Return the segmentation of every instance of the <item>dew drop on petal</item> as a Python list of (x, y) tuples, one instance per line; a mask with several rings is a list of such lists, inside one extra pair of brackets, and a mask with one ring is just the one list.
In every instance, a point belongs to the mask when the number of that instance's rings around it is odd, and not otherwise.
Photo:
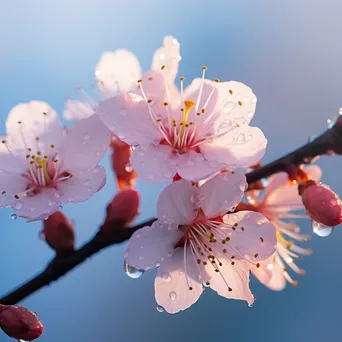
[(165, 311), (163, 307), (159, 305), (156, 307), (157, 311), (161, 313)]
[(242, 191), (246, 191), (248, 188), (248, 184), (246, 183), (244, 183), (240, 185), (240, 190)]
[(131, 163), (127, 163), (125, 167), (125, 171), (130, 173), (131, 172), (133, 171), (133, 167), (132, 167)]
[(163, 281), (168, 283), (171, 282), (172, 279), (170, 274), (166, 272), (165, 271), (162, 275), (162, 279)]
[(144, 272), (144, 270), (136, 268), (127, 264), (128, 263), (124, 262), (124, 268), (125, 272), (129, 277), (133, 279), (137, 279), (141, 277), (141, 276)]
[(209, 285), (205, 282), (202, 283), (203, 287), (208, 288), (211, 286)]
[(16, 214), (12, 214), (11, 217), (12, 220), (16, 220), (17, 219), (17, 215)]
[(327, 227), (323, 226), (317, 222), (316, 221), (312, 221), (312, 225), (313, 233), (321, 237), (325, 237), (329, 236), (332, 232), (334, 228), (335, 227)]
[(15, 202), (14, 207), (17, 211), (18, 210), (22, 209), (23, 205), (24, 204), (20, 201), (16, 201), (18, 202)]
[(169, 293), (169, 296), (171, 300), (175, 300), (177, 298), (177, 294), (173, 291)]

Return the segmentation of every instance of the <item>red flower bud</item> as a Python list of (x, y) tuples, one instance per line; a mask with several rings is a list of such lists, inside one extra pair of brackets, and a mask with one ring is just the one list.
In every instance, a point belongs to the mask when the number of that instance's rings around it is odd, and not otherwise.
[(138, 176), (136, 172), (132, 170), (130, 166), (130, 162), (131, 150), (129, 145), (121, 141), (120, 139), (113, 137), (112, 140), (111, 145), (113, 152), (111, 157), (112, 161), (112, 167), (116, 175), (118, 186), (120, 190), (122, 190), (133, 187), (135, 183)]
[(56, 251), (57, 253), (62, 252), (70, 251), (74, 251), (75, 235), (73, 225), (66, 215), (59, 211), (58, 211), (48, 217), (48, 219), (43, 221), (43, 230), (42, 232), (46, 241), (50, 247)]
[(113, 198), (111, 203), (107, 206), (107, 213), (106, 222), (101, 228), (102, 231), (107, 231), (111, 226), (110, 224), (106, 224), (115, 221), (127, 227), (133, 220), (137, 216), (139, 207), (139, 193), (135, 190), (131, 189), (127, 189), (120, 192)]
[(23, 307), (19, 306), (0, 306), (0, 326), (3, 331), (9, 336), (18, 340), (31, 341), (36, 339), (40, 337), (44, 329), (43, 325), (39, 320), (36, 314)]
[(329, 227), (333, 227), (342, 223), (342, 205), (338, 195), (333, 192), (327, 185), (324, 185), (312, 180), (309, 180), (299, 185), (298, 189), (307, 212), (308, 216), (315, 221), (325, 226)]

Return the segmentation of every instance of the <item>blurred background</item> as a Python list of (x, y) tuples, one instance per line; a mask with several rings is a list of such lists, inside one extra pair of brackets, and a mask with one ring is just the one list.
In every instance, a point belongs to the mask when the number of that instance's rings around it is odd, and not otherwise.
[[(341, 24), (342, 2), (334, 0), (269, 1), (191, 0), (158, 1), (80, 0), (0, 0), (0, 128), (3, 133), (7, 113), (16, 103), (43, 99), (62, 114), (66, 95), (75, 96), (75, 86), (90, 86), (94, 79), (94, 67), (102, 52), (125, 47), (136, 54), (145, 70), (149, 69), (153, 52), (161, 46), (163, 37), (170, 33), (180, 41), (182, 58), (180, 74), (189, 80), (200, 75), (203, 63), (208, 66), (207, 77), (241, 81), (252, 87), (258, 98), (257, 112), (253, 124), (263, 130), (270, 143), (264, 161), (268, 162), (305, 142), (310, 135), (317, 134), (326, 128), (328, 119), (337, 115), (342, 103), (342, 64)], [(257, 300), (251, 309), (243, 302), (224, 299), (212, 291), (206, 291), (198, 303), (185, 312), (174, 315), (157, 312), (153, 287), (154, 271), (146, 272), (138, 281), (128, 278), (123, 269), (123, 253), (126, 243), (101, 252), (55, 283), (26, 299), (21, 303), (37, 313), (46, 327), (40, 342), (174, 341), (261, 341), (265, 342), (341, 340), (340, 306), (342, 302), (342, 231), (337, 228), (329, 238), (314, 237), (306, 246), (314, 250), (313, 255), (298, 262), (308, 274), (300, 279), (298, 289), (290, 285), (281, 293), (271, 292), (253, 278), (250, 285)], [(11, 210), (0, 210), (0, 293), (4, 294), (42, 269), (54, 253), (38, 238), (41, 223), (26, 224), (23, 219), (11, 220)], [(105, 206), (117, 190), (107, 154), (102, 162), (108, 169), (108, 182), (104, 189), (87, 202), (63, 206), (64, 210), (76, 223), (78, 246), (93, 235), (104, 217)], [(338, 157), (323, 157), (317, 162), (324, 169), (323, 180), (342, 196), (341, 168), (342, 160)], [(155, 204), (162, 185), (152, 185), (139, 180), (138, 187), (142, 197), (141, 213), (137, 222), (155, 215)], [(311, 231), (309, 220), (300, 222), (304, 232)], [(0, 342), (10, 341), (0, 332)]]

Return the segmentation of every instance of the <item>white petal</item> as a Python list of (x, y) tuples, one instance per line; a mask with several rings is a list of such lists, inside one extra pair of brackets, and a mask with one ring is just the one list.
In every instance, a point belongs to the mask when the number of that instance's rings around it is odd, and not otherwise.
[(113, 132), (122, 140), (131, 145), (145, 144), (153, 142), (156, 140), (159, 142), (164, 138), (151, 118), (147, 104), (143, 98), (133, 93), (130, 93), (123, 96), (113, 97), (100, 103), (95, 109), (96, 112), (107, 127)]
[(106, 174), (105, 169), (101, 166), (97, 166), (93, 168), (88, 170), (77, 171), (72, 174), (72, 178), (62, 181), (58, 182), (57, 189), (60, 196), (60, 200), (63, 202), (80, 202), (88, 200), (91, 197), (98, 191), (102, 189), (106, 181)]
[(150, 228), (148, 226), (141, 229), (134, 233), (130, 239), (125, 254), (125, 262), (129, 265), (139, 269), (147, 269), (159, 267), (162, 261), (167, 258), (174, 252), (174, 247), (184, 234), (180, 231), (171, 231), (168, 229), (168, 225), (164, 225), (156, 220)]
[[(209, 263), (207, 264), (206, 269), (207, 272), (210, 277), (210, 287), (214, 290), (220, 295), (229, 299), (234, 299), (243, 300), (247, 301), (249, 305), (252, 305), (254, 301), (254, 297), (251, 292), (249, 288), (249, 268), (248, 264), (242, 261), (237, 261), (233, 266), (229, 260), (220, 257), (221, 266), (215, 266), (215, 268)], [(219, 269), (219, 272), (216, 272), (215, 269)]]
[(80, 101), (72, 100), (70, 99), (66, 101), (65, 106), (65, 110), (63, 114), (64, 118), (68, 120), (78, 120), (86, 118), (94, 114), (94, 109), (87, 103)]
[(212, 143), (207, 143), (200, 146), (200, 150), (208, 160), (224, 163), (228, 166), (237, 167), (246, 167), (256, 163), (262, 158), (265, 152), (267, 141), (261, 130), (255, 127), (244, 125), (230, 131), (219, 138), (215, 138)]
[(104, 92), (105, 97), (113, 96), (127, 92), (132, 88), (141, 77), (141, 70), (139, 62), (135, 55), (127, 50), (121, 49), (114, 52), (104, 52), (96, 66), (95, 75), (98, 81), (102, 82), (103, 86)]
[(49, 189), (44, 189), (37, 194), (31, 196), (27, 196), (20, 198), (12, 204), (13, 209), (16, 215), (28, 219), (28, 221), (34, 221), (46, 219), (50, 215), (59, 210), (60, 201), (56, 194), (57, 193), (55, 189), (47, 188)]
[(165, 77), (168, 81), (173, 81), (176, 77), (178, 70), (179, 61), (181, 60), (180, 51), (180, 45), (178, 41), (172, 36), (165, 36), (163, 43), (163, 47), (159, 48), (155, 53), (153, 57), (153, 60), (151, 69), (155, 70), (160, 71), (162, 66), (166, 66), (163, 69), (163, 73)]
[(158, 199), (157, 208), (157, 215), (158, 219), (162, 221), (165, 220), (165, 223), (172, 223), (180, 225), (190, 224), (197, 215), (198, 201), (198, 197), (199, 191), (197, 187), (193, 186), (191, 182), (185, 180), (181, 180), (173, 183), (167, 186), (161, 193)]
[(110, 132), (103, 124), (96, 115), (93, 115), (88, 118), (76, 121), (74, 126), (68, 129), (63, 145), (61, 148), (61, 156), (63, 160), (63, 164), (64, 170), (73, 173), (78, 170), (87, 169), (91, 168), (99, 162), (108, 148), (110, 142), (111, 136)]
[(140, 146), (135, 149), (134, 150), (131, 157), (131, 162), (134, 170), (138, 173), (140, 177), (150, 182), (156, 183), (161, 182), (170, 181), (176, 173), (175, 166), (171, 163), (173, 158), (172, 149), (169, 145), (160, 145), (156, 146), (150, 145), (145, 146)]
[(228, 172), (221, 173), (208, 181), (200, 187), (200, 206), (204, 212), (206, 217), (213, 218), (226, 214), (228, 210), (234, 209), (241, 200), (244, 194), (244, 191), (247, 187), (246, 178), (240, 171), (234, 171), (234, 173)]
[(158, 271), (155, 281), (155, 296), (157, 303), (163, 307), (167, 312), (172, 314), (188, 308), (197, 301), (203, 292), (203, 288), (199, 279), (199, 273), (197, 265), (189, 249), (186, 252), (186, 268), (185, 266), (183, 248), (177, 248), (171, 257), (166, 257)]

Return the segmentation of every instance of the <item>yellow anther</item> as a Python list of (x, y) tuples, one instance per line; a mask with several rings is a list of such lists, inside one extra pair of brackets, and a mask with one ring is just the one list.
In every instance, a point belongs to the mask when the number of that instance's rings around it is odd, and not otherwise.
[(5, 144), (6, 142), (6, 140), (2, 140), (2, 143)]
[(44, 159), (48, 159), (48, 156), (46, 155), (44, 155)]
[(261, 236), (260, 238), (260, 241), (263, 242), (264, 242), (264, 240)]
[(180, 81), (184, 81), (185, 78), (184, 77), (180, 77)]
[(5, 195), (6, 193), (6, 191), (2, 191), (2, 193), (0, 194)]
[(33, 150), (30, 148), (28, 148), (28, 151), (31, 152)]
[(202, 66), (202, 70), (207, 70), (207, 66)]
[(164, 106), (168, 106), (168, 102), (164, 102)]
[(48, 114), (45, 112), (41, 113), (45, 116)]
[(254, 257), (257, 258), (258, 257), (258, 253), (254, 254)]
[(38, 141), (41, 139), (38, 137), (35, 138), (37, 142)]
[(233, 94), (233, 90), (230, 89), (229, 92), (231, 96)]
[(39, 151), (38, 150), (37, 155), (41, 155), (41, 152)]
[(72, 178), (74, 176), (71, 174), (69, 174), (69, 178)]
[(204, 113), (205, 113), (206, 109), (204, 108), (202, 108), (201, 112)]
[(225, 253), (228, 251), (225, 249), (223, 249), (222, 252)]
[(154, 78), (150, 77), (149, 76), (148, 81), (152, 81), (153, 79)]
[(156, 119), (157, 122), (161, 122), (162, 120), (162, 118), (160, 118)]
[(136, 82), (139, 83), (140, 83), (144, 80), (140, 79)]
[(26, 158), (30, 158), (30, 155), (28, 154), (27, 153)]
[(32, 155), (31, 158), (34, 159), (35, 159), (35, 155)]
[(23, 122), (21, 121), (16, 122), (19, 124), (20, 124)]
[(278, 231), (276, 231), (276, 237), (279, 242), (286, 248), (289, 249), (292, 247), (292, 243), (284, 238), (280, 232)]
[(161, 68), (161, 70), (164, 70), (165, 69), (165, 65), (162, 65)]
[(14, 194), (14, 198), (19, 199), (19, 195), (16, 194), (15, 196)]
[(30, 161), (31, 166), (33, 163), (34, 165), (34, 161)]
[(219, 83), (220, 81), (220, 79), (216, 78), (215, 77), (214, 82)]
[(242, 106), (243, 105), (242, 101), (238, 101), (239, 106)]
[(59, 161), (56, 159), (55, 158), (54, 163), (57, 163)]
[(198, 112), (197, 111), (196, 115), (199, 116), (202, 114)]
[(53, 148), (56, 146), (54, 144), (50, 144), (50, 147)]
[(257, 263), (256, 266), (258, 269), (260, 267), (260, 263)]
[(146, 101), (148, 102), (146, 103), (151, 103), (153, 101), (150, 99)]

